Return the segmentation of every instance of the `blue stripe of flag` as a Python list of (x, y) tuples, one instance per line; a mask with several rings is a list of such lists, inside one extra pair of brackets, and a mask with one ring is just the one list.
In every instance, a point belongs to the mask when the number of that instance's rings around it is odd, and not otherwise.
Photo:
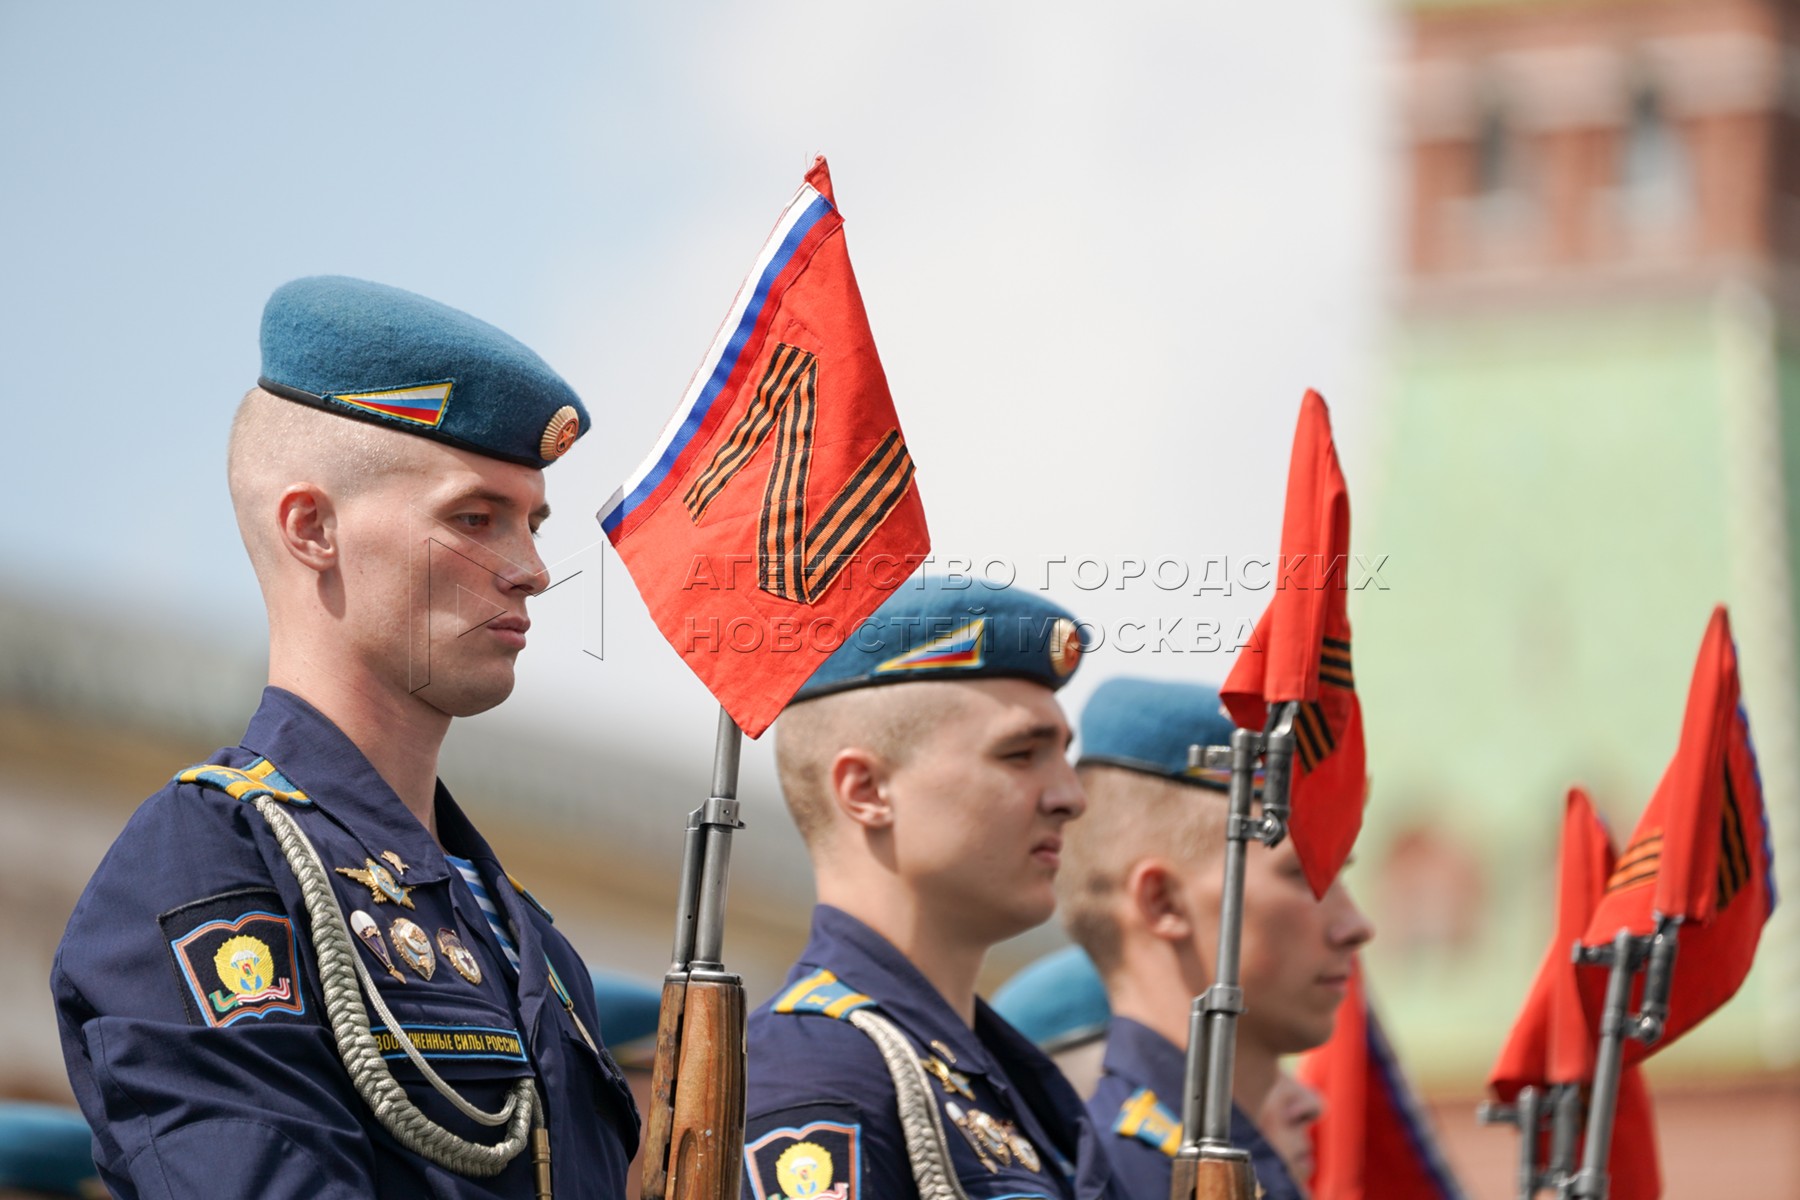
[(831, 204), (820, 194), (807, 208), (789, 231), (757, 282), (750, 301), (712, 373), (674, 436), (655, 466), (624, 501), (602, 521), (604, 531), (611, 535), (623, 520), (659, 486), (699, 429), (733, 371), (761, 314), (774, 281), (785, 271), (797, 247), (818, 221), (831, 211)]

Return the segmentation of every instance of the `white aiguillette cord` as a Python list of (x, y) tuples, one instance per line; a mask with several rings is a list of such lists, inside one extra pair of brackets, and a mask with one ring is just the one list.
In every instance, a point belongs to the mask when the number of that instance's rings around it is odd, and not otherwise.
[(930, 1081), (906, 1037), (893, 1024), (870, 1009), (860, 1009), (850, 1013), (847, 1020), (874, 1041), (894, 1082), (902, 1131), (920, 1200), (969, 1200), (957, 1176)]
[[(299, 884), (309, 917), (327, 1016), (342, 1059), (356, 1089), (382, 1126), (408, 1149), (445, 1168), (470, 1177), (492, 1177), (520, 1153), (542, 1121), (535, 1080), (528, 1076), (513, 1087), (504, 1106), (497, 1113), (487, 1113), (468, 1103), (431, 1068), (384, 1003), (346, 925), (320, 856), (295, 819), (275, 800), (265, 795), (254, 798), (254, 805), (271, 828)], [(504, 1139), (492, 1146), (471, 1142), (442, 1127), (417, 1108), (390, 1071), (371, 1032), (364, 993), (402, 1049), (434, 1089), (467, 1118), (488, 1127), (508, 1126)]]

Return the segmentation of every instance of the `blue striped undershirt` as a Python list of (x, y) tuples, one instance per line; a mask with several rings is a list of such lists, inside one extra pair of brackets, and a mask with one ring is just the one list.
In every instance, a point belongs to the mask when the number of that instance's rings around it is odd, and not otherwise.
[(455, 867), (467, 884), (497, 938), (504, 953), (515, 974), (519, 973), (520, 961), (514, 941), (506, 929), (503, 921), (478, 871), (470, 860), (452, 855), (446, 854), (445, 859)]

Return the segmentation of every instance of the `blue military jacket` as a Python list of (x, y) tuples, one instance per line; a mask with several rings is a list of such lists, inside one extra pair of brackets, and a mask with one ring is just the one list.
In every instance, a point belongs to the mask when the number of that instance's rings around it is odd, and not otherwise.
[[(379, 1125), (351, 1084), (324, 1014), (308, 918), (294, 874), (256, 808), (214, 787), (172, 782), (138, 808), (82, 893), (57, 954), (51, 981), (70, 1080), (94, 1134), (95, 1163), (115, 1196), (173, 1198), (531, 1197), (534, 1193), (529, 1148), (492, 1179), (471, 1179), (443, 1170), (401, 1147)], [(625, 1168), (638, 1140), (637, 1111), (618, 1069), (603, 1049), (588, 972), (546, 914), (512, 886), (490, 849), (439, 783), (436, 800), (439, 835), (446, 850), (471, 862), (516, 946), (520, 967), (512, 967), (469, 885), (350, 740), (305, 700), (269, 687), (240, 747), (219, 751), (210, 762), (245, 769), (265, 758), (312, 803), (287, 806), (330, 869), (330, 880), (381, 995), (436, 1071), (479, 1108), (493, 1112), (519, 1077), (534, 1072), (546, 1103), (557, 1198), (623, 1196)], [(500, 1135), (457, 1114), (422, 1078), (371, 1008), (370, 1018), (393, 1072), (415, 1104), (455, 1133), (491, 1145)]]
[(858, 1009), (869, 1008), (899, 1027), (928, 1071), (955, 1172), (971, 1200), (1119, 1200), (1104, 1151), (1074, 1091), (1046, 1057), (979, 999), (972, 1030), (898, 949), (857, 919), (827, 905), (814, 911), (810, 942), (780, 993), (750, 1015), (745, 1200), (898, 1200), (917, 1195), (891, 1076), (873, 1040), (845, 1018)]
[[(1101, 1079), (1087, 1107), (1096, 1125), (1117, 1135), (1108, 1143), (1115, 1171), (1132, 1197), (1168, 1197), (1170, 1190), (1173, 1158), (1182, 1138), (1180, 1111), (1185, 1083), (1185, 1052), (1154, 1031), (1128, 1018), (1114, 1017), (1109, 1030)], [(1249, 1151), (1261, 1195), (1271, 1200), (1301, 1200), (1302, 1195), (1281, 1159), (1239, 1107), (1233, 1106), (1231, 1133), (1232, 1143)]]

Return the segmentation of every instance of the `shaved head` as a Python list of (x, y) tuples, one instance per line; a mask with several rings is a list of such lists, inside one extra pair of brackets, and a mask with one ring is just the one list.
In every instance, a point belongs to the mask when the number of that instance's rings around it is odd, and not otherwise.
[(831, 827), (830, 765), (843, 749), (863, 748), (896, 765), (903, 764), (938, 725), (961, 710), (968, 702), (960, 685), (939, 681), (913, 681), (908, 683), (858, 688), (790, 705), (776, 724), (776, 763), (783, 792), (796, 827), (811, 850)]
[(403, 432), (381, 428), (370, 422), (344, 417), (275, 396), (259, 387), (245, 394), (234, 417), (228, 448), (228, 484), (241, 535), (259, 580), (264, 580), (275, 555), (276, 528), (272, 520), (277, 499), (291, 483), (315, 483), (336, 499), (350, 499), (412, 461), (416, 440)]
[(1115, 766), (1089, 765), (1077, 769), (1089, 799), (1086, 814), (1066, 834), (1057, 886), (1064, 922), (1072, 938), (1085, 948), (1103, 976), (1121, 965), (1120, 915), (1128, 901), (1126, 887), (1131, 870), (1144, 859), (1158, 857), (1184, 870), (1198, 870), (1209, 864), (1223, 846), (1227, 808), (1226, 795), (1193, 785)]

